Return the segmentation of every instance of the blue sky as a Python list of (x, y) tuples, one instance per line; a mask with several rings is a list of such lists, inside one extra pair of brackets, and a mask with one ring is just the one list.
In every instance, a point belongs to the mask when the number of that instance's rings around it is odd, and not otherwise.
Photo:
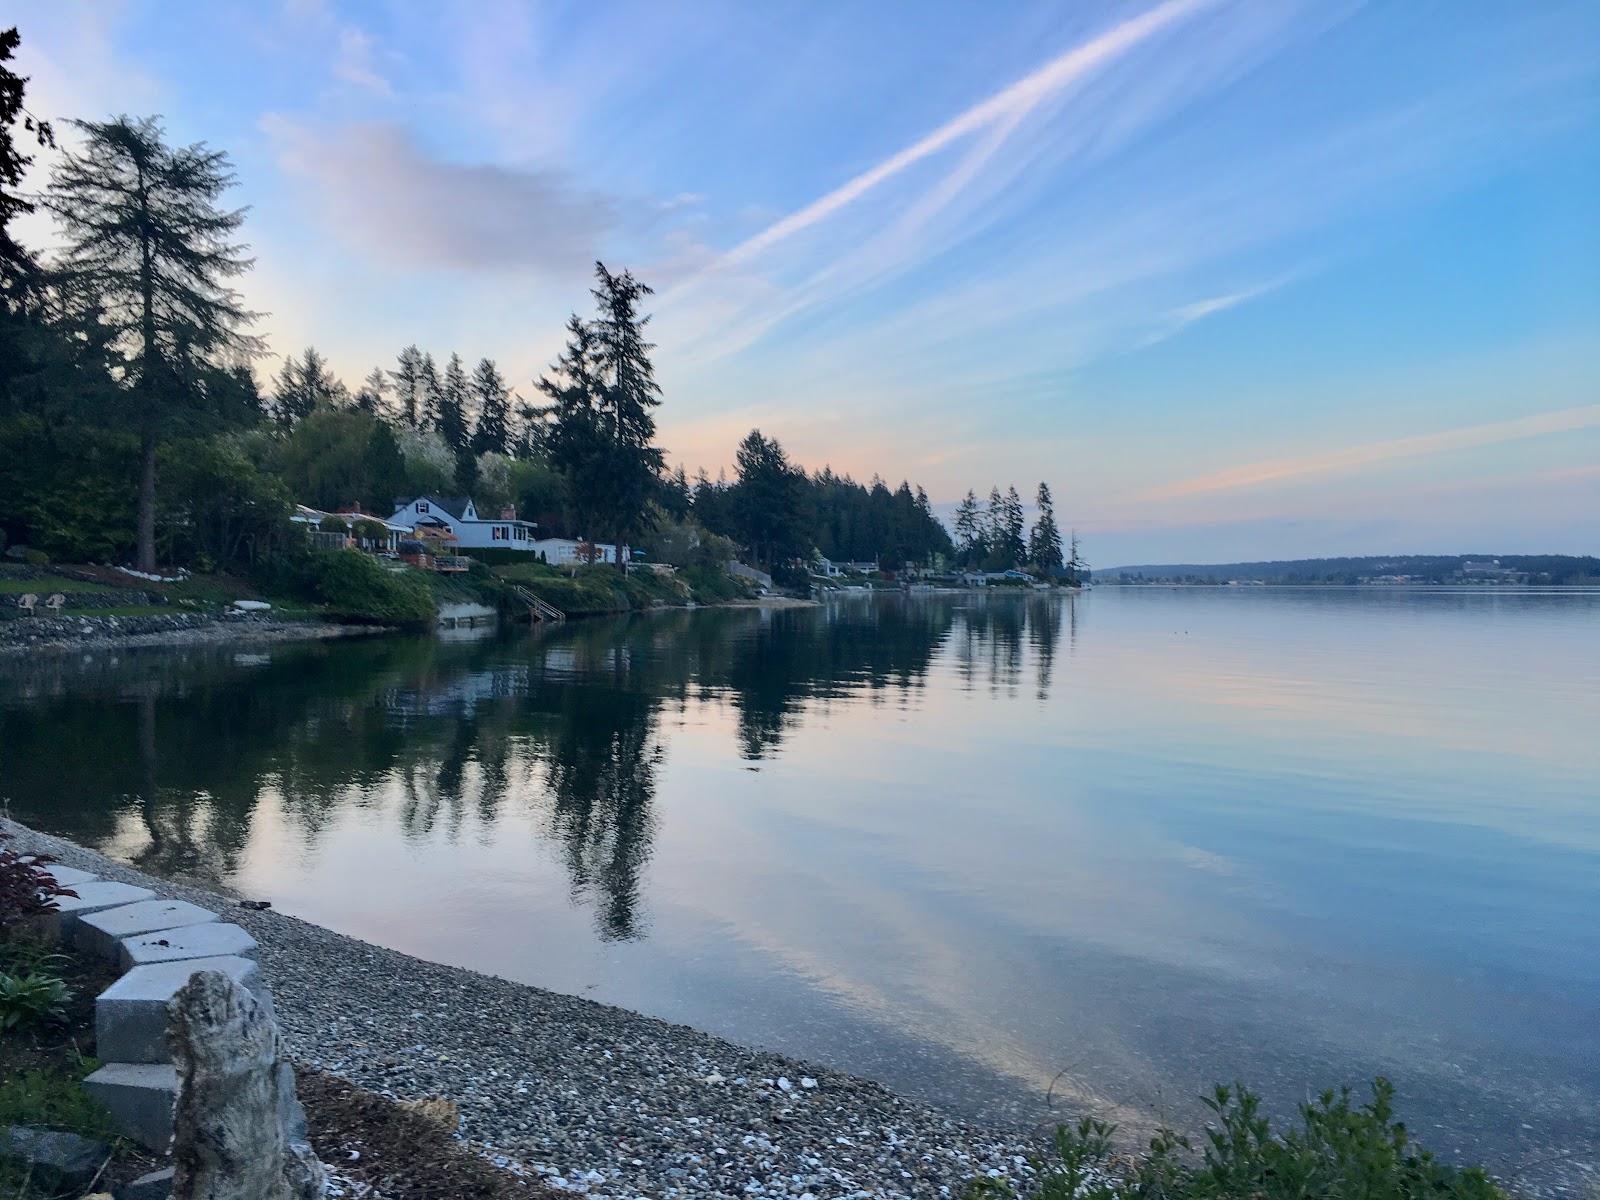
[(174, 139), (208, 141), (234, 155), (258, 265), (246, 288), (278, 355), (314, 342), (352, 382), (408, 344), (497, 358), (522, 388), (552, 358), (596, 256), (654, 283), (668, 460), (717, 471), (752, 424), (779, 438), (803, 464), (923, 482), (937, 502), (1047, 478), (1097, 564), (1378, 552), (1600, 551), (1600, 5), (1589, 3), (1297, 3), (1291, 0), (972, 4), (654, 3), (52, 3), (16, 8), (33, 110), (52, 116), (161, 112)]

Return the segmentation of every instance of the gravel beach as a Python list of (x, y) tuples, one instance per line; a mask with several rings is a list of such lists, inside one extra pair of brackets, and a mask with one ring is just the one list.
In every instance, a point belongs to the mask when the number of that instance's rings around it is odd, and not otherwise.
[(1024, 1134), (984, 1130), (859, 1078), (736, 1045), (696, 1030), (581, 999), (412, 958), (273, 912), (241, 909), (236, 899), (143, 874), (75, 845), (0, 818), (19, 850), (50, 853), (64, 863), (222, 910), (257, 937), (290, 1051), (300, 1062), (397, 1098), (446, 1097), (460, 1106), (463, 1136), (510, 1168), (536, 1173), (557, 1188), (620, 1200), (708, 1197), (918, 1198), (959, 1196), (966, 1182), (981, 1173), (1026, 1179), (1024, 1157), (1034, 1146)]

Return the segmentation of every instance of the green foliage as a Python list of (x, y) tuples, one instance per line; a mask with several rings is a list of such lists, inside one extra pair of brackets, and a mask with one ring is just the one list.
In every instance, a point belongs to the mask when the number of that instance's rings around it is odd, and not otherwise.
[(390, 625), (416, 629), (431, 627), (437, 616), (437, 610), (426, 580), (417, 572), (409, 570), (391, 570), (371, 556), (355, 550), (342, 550), (314, 555), (310, 563), (315, 597), (334, 618), (352, 623)]
[[(1381, 1077), (1372, 1084), (1372, 1100), (1353, 1106), (1349, 1089), (1323, 1092), (1314, 1102), (1300, 1105), (1300, 1124), (1278, 1135), (1261, 1112), (1259, 1098), (1241, 1085), (1219, 1086), (1205, 1101), (1215, 1120), (1206, 1130), (1199, 1162), (1188, 1139), (1164, 1129), (1151, 1140), (1149, 1152), (1126, 1170), (1111, 1166), (1114, 1127), (1090, 1118), (1056, 1130), (1052, 1158), (1034, 1163), (1037, 1174), (1029, 1193), (1043, 1200), (1466, 1200), (1503, 1200), (1504, 1194), (1481, 1169), (1449, 1167), (1412, 1143), (1406, 1127), (1393, 1118), (1393, 1084)], [(981, 1178), (967, 1188), (965, 1200), (1016, 1195), (1005, 1181)]]
[(265, 554), (281, 551), (293, 535), (288, 520), (293, 508), (290, 494), (279, 479), (262, 470), (242, 440), (232, 436), (171, 443), (160, 455), (160, 475), (164, 481), (158, 533), (167, 560), (195, 563), (203, 560), (214, 566), (237, 566), (255, 562)]
[(0, 973), (0, 1033), (8, 1033), (14, 1030), (36, 1027), (61, 1021), (65, 1017), (66, 1007), (73, 994), (60, 977), (45, 971), (37, 971), (24, 974)]
[(439, 472), (421, 469), (414, 476), (392, 429), (376, 415), (358, 410), (336, 410), (320, 408), (297, 422), (276, 448), (272, 462), (294, 500), (325, 511), (352, 504), (387, 517), (399, 495), (430, 490)]
[(128, 552), (134, 541), (133, 482), (137, 474), (138, 441), (124, 434), (54, 420), (41, 413), (31, 413), (0, 422), (0, 494), (6, 498), (1, 517), (14, 543), (25, 544), (60, 561), (114, 561)]
[(119, 1132), (107, 1112), (99, 1106), (81, 1085), (81, 1080), (98, 1068), (99, 1062), (83, 1056), (66, 1072), (35, 1069), (20, 1071), (0, 1081), (0, 1126), (14, 1124), (68, 1131), (104, 1140), (115, 1140)]

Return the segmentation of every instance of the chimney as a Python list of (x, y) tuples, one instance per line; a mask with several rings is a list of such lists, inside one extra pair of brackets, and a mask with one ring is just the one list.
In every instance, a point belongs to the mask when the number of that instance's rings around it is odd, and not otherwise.
[(509, 504), (502, 507), (499, 519), (504, 520), (517, 520), (515, 506)]

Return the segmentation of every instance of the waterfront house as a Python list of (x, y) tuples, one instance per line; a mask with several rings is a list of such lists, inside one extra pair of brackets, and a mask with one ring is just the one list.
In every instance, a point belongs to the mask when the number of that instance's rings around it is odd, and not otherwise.
[(531, 556), (537, 553), (535, 523), (516, 518), (514, 509), (504, 508), (498, 517), (486, 518), (480, 515), (471, 497), (443, 497), (432, 494), (418, 497), (399, 506), (389, 521), (418, 533), (427, 530), (447, 530), (454, 538), (460, 550), (469, 552), (476, 549), (500, 549), (526, 552)]
[[(594, 562), (613, 564), (617, 561), (617, 546), (607, 543), (595, 543), (580, 539), (558, 538), (550, 537), (535, 540), (528, 548), (542, 556), (544, 562), (553, 565), (575, 565)], [(623, 561), (631, 560), (631, 548), (623, 547)]]
[[(358, 505), (349, 505), (334, 514), (297, 504), (289, 521), (306, 529), (309, 542), (318, 549), (334, 549), (353, 548), (386, 555), (395, 555), (400, 539), (411, 535), (411, 528), (362, 511)], [(350, 532), (344, 533), (327, 529), (335, 521), (342, 523)]]

